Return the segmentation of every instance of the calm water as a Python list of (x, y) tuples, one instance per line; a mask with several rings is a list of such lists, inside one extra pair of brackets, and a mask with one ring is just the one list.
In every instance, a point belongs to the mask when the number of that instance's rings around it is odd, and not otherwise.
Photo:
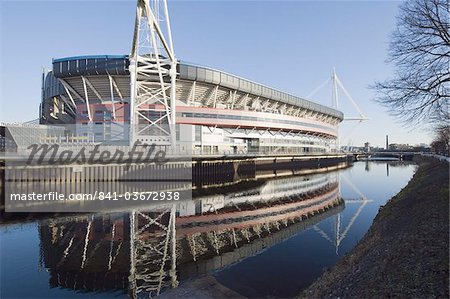
[[(1, 298), (92, 298), (125, 298), (130, 296), (145, 297), (162, 292), (176, 280), (187, 285), (196, 277), (211, 274), (221, 283), (247, 297), (291, 297), (295, 296), (355, 245), (367, 231), (380, 207), (409, 181), (415, 170), (414, 164), (358, 162), (351, 168), (337, 172), (269, 180), (260, 186), (235, 193), (201, 197), (173, 208), (167, 207), (142, 213), (84, 216), (0, 227), (1, 273)], [(320, 210), (320, 214), (306, 217), (307, 211)], [(171, 251), (171, 245), (176, 243), (176, 251)], [(176, 254), (176, 264), (170, 262)]]

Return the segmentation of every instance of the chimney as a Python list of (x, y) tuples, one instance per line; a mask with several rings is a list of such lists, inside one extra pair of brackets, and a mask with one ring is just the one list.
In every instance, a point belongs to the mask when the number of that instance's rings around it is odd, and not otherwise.
[(389, 150), (389, 139), (387, 134), (386, 137), (386, 150)]

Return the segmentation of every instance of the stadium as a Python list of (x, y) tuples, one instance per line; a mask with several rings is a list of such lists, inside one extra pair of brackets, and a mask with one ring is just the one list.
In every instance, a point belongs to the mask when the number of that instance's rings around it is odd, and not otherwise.
[[(194, 153), (209, 154), (264, 153), (284, 153), (309, 154), (329, 152), (338, 137), (338, 125), (343, 119), (343, 113), (339, 111), (249, 80), (217, 70), (177, 61), (176, 68), (176, 139), (178, 144), (190, 147)], [(42, 98), (40, 109), (40, 123), (48, 125), (53, 124), (76, 124), (76, 136), (96, 143), (100, 143), (117, 138), (124, 139), (128, 138), (129, 125), (132, 114), (131, 102), (132, 78), (130, 70), (130, 59), (128, 55), (118, 56), (105, 55), (101, 56), (85, 56), (54, 59), (52, 63), (53, 69), (43, 77)], [(161, 118), (161, 110), (157, 104), (147, 105), (147, 118), (154, 120)], [(158, 142), (158, 139), (146, 138), (144, 142)]]

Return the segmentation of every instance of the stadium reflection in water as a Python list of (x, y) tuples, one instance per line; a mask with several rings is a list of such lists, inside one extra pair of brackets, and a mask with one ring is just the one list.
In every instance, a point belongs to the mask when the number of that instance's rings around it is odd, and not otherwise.
[(122, 214), (80, 216), (69, 219), (53, 220), (39, 227), (43, 267), (49, 269), (51, 287), (61, 287), (70, 289), (97, 292), (124, 289), (133, 297), (141, 293), (152, 296), (159, 294), (169, 287), (175, 287), (181, 281), (208, 273), (235, 263), (283, 240), (343, 209), (343, 202), (339, 196), (339, 178), (337, 172), (331, 173), (269, 180), (257, 187), (239, 192), (201, 197), (191, 201), (168, 206), (161, 206), (150, 211), (138, 211)]
[(2, 297), (89, 298), (147, 297), (159, 294), (170, 298), (187, 289), (198, 288), (203, 278), (210, 278), (246, 297), (294, 297), (356, 245), (368, 229), (379, 208), (405, 185), (413, 174), (415, 166), (398, 162), (357, 162), (350, 168), (328, 173), (279, 178), (262, 182), (257, 186), (227, 193), (197, 197), (193, 200), (144, 212), (86, 215), (0, 226), (1, 275)]

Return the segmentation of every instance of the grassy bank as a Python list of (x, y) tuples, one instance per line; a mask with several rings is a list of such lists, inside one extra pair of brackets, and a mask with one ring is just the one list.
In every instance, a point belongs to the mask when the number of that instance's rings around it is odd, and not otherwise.
[(449, 298), (449, 164), (430, 158), (416, 158), (419, 168), (407, 186), (384, 206), (380, 210), (371, 227), (363, 239), (329, 271), (325, 273), (299, 296), (307, 298), (365, 298), (382, 297)]

